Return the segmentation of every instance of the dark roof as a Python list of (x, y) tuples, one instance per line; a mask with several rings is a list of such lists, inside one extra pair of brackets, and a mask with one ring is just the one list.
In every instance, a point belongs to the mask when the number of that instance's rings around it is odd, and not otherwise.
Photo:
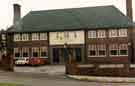
[(18, 32), (24, 32), (41, 31), (56, 31), (71, 30), (88, 29), (106, 28), (118, 28), (122, 27), (124, 28), (131, 27), (135, 26), (131, 19), (130, 19), (122, 13), (115, 7), (113, 6), (100, 6), (96, 7), (89, 7), (79, 8), (61, 9), (54, 10), (38, 11), (32, 11), (27, 14), (27, 15), (22, 18), (20, 23), (21, 27), (22, 28), (17, 28), (13, 30), (13, 29), (11, 30)]

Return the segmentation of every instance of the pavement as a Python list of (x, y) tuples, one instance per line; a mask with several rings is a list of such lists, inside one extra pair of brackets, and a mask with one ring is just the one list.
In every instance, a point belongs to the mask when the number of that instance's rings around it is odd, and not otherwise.
[[(64, 70), (59, 66), (54, 66), (54, 69), (50, 69), (52, 68), (49, 69), (55, 72), (51, 73), (53, 72), (48, 73), (50, 72), (45, 73), (41, 72), (42, 73), (29, 72), (31, 71), (27, 72), (29, 71), (25, 72), (21, 72), (21, 70), (19, 73), (19, 70), (14, 72), (8, 72), (0, 71), (0, 83), (8, 83), (6, 82), (10, 83), (23, 84), (27, 86), (135, 86), (135, 83), (130, 83), (120, 82), (122, 83), (116, 82), (118, 83), (110, 82), (106, 82), (90, 81), (85, 81), (77, 80), (70, 78), (66, 77), (68, 76), (63, 73), (57, 73), (60, 67), (60, 70)], [(43, 67), (36, 67), (37, 69), (40, 68), (39, 69)], [(47, 68), (46, 66), (43, 68)], [(58, 70), (53, 70), (56, 69)], [(26, 66), (25, 68), (27, 68)], [(54, 74), (55, 73), (57, 74)]]
[(135, 83), (135, 76), (134, 78), (132, 77), (109, 77), (105, 76), (107, 77), (103, 76), (99, 77), (100, 76), (90, 76), (76, 75), (66, 75), (69, 77), (73, 79), (85, 81), (90, 81), (103, 82), (107, 82), (107, 83), (109, 82), (113, 83), (111, 82), (118, 83)]

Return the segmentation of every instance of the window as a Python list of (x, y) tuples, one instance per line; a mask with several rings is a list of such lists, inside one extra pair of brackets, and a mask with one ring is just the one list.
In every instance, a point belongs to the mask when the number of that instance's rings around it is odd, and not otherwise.
[(119, 37), (127, 37), (127, 29), (119, 29)]
[(39, 55), (39, 48), (38, 47), (34, 47), (33, 49), (32, 47), (32, 56), (34, 57), (38, 57)]
[(88, 31), (88, 38), (96, 38), (96, 31), (92, 30), (94, 31)]
[(32, 40), (39, 40), (39, 34), (37, 33), (32, 33)]
[(6, 35), (4, 34), (2, 34), (2, 40), (6, 40)]
[(98, 46), (97, 44), (98, 52), (98, 56), (106, 56), (106, 45), (104, 44), (99, 44)]
[(88, 48), (88, 56), (91, 57), (97, 56), (96, 45), (92, 44), (93, 45), (89, 45)]
[(105, 30), (98, 30), (98, 38), (105, 38), (106, 37), (106, 33)]
[(29, 34), (22, 34), (22, 41), (28, 41), (29, 39)]
[(14, 41), (21, 41), (21, 34), (14, 34)]
[(109, 30), (109, 35), (110, 39), (112, 37), (117, 37), (117, 33), (118, 35), (117, 30), (118, 29), (113, 29)]
[(29, 48), (22, 48), (22, 57), (29, 57)]
[(47, 33), (40, 33), (40, 40), (47, 40)]
[(17, 56), (17, 58), (21, 57), (21, 49), (19, 48), (14, 48), (14, 57), (16, 58)]
[(43, 58), (47, 58), (47, 47), (41, 47), (40, 50), (40, 57)]
[(128, 44), (120, 44), (119, 47), (119, 55), (122, 56), (128, 56)]
[(110, 46), (109, 44), (110, 56), (118, 56), (118, 45), (116, 44), (111, 44)]

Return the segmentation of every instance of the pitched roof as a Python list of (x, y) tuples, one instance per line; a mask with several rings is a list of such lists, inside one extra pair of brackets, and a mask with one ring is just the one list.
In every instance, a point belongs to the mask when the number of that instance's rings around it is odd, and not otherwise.
[(21, 27), (22, 28), (17, 28), (12, 31), (23, 32), (42, 31), (56, 31), (71, 30), (88, 29), (106, 28), (118, 28), (123, 27), (123, 28), (135, 26), (131, 19), (130, 19), (118, 10), (116, 7), (112, 6), (100, 6), (96, 7), (89, 7), (79, 8), (61, 9), (54, 10), (38, 11), (32, 11), (27, 14), (27, 15), (22, 18), (20, 23)]

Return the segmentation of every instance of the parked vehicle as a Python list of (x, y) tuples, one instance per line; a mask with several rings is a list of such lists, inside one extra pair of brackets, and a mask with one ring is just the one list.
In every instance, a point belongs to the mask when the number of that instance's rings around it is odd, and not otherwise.
[(15, 65), (28, 65), (29, 63), (29, 59), (27, 58), (23, 58), (19, 59), (15, 61)]
[(31, 66), (37, 65), (41, 65), (45, 64), (44, 60), (41, 58), (30, 58), (29, 61), (29, 65), (33, 65)]

